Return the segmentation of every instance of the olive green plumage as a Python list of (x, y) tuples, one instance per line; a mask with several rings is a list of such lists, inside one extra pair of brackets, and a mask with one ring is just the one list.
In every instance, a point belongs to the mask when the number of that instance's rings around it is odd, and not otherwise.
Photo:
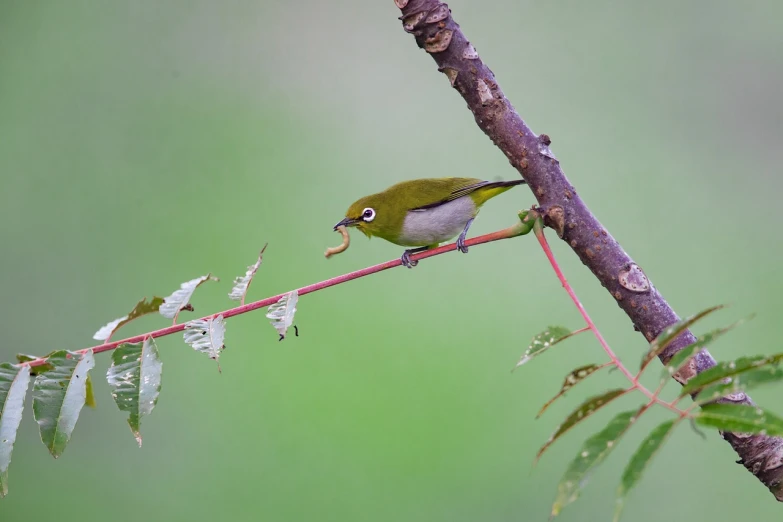
[[(377, 236), (400, 246), (431, 247), (453, 238), (462, 232), (458, 241), (458, 248), (465, 253), (464, 239), (470, 224), (486, 201), (525, 181), (521, 180), (489, 182), (474, 178), (425, 178), (398, 183), (381, 192), (360, 198), (349, 207), (343, 220), (335, 226), (355, 227), (369, 237)], [(403, 260), (407, 267), (406, 256), (411, 251), (406, 251)]]

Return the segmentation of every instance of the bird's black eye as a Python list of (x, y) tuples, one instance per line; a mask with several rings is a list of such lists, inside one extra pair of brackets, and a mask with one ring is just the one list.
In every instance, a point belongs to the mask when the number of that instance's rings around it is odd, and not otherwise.
[(362, 215), (362, 219), (366, 222), (370, 222), (374, 219), (376, 214), (374, 209), (370, 208), (365, 208)]

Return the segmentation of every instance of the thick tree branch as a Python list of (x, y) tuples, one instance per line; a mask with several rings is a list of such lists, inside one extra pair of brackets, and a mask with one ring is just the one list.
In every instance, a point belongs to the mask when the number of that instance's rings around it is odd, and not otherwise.
[[(452, 17), (448, 5), (436, 0), (394, 0), (402, 12), (401, 20), (405, 31), (414, 35), (418, 46), (427, 51), (468, 105), (478, 125), (504, 154), (527, 182), (538, 201), (547, 225), (555, 230), (599, 280), (629, 317), (637, 330), (650, 341), (679, 318), (644, 273), (588, 209), (562, 171), (558, 161), (549, 148), (550, 138), (544, 134), (537, 135), (528, 127), (502, 92), (493, 73), (484, 63)], [(783, 439), (770, 436), (723, 433), (724, 437), (740, 456), (739, 462), (767, 486), (779, 501), (783, 501)], [(714, 359), (705, 349), (693, 361), (690, 367), (675, 377), (683, 383), (693, 376), (715, 365)], [(696, 340), (690, 331), (682, 334), (660, 357), (665, 362), (685, 346)], [(751, 399), (742, 392), (727, 399), (737, 403), (751, 403)]]

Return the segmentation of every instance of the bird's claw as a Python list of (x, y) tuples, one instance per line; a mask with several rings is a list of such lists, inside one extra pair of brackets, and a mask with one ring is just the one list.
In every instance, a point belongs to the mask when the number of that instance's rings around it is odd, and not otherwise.
[(418, 264), (418, 260), (412, 260), (410, 257), (411, 252), (409, 250), (405, 250), (401, 257), (401, 261), (402, 265), (408, 268), (412, 268)]
[(473, 221), (473, 217), (466, 222), (464, 229), (457, 239), (456, 244), (458, 250), (463, 253), (468, 253), (468, 248), (465, 243), (467, 233)]

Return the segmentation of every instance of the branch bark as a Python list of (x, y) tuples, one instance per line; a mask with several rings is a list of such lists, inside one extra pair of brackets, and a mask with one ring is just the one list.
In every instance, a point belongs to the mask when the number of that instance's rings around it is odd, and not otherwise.
[[(527, 182), (536, 197), (547, 226), (555, 230), (560, 238), (567, 243), (607, 290), (631, 320), (635, 328), (650, 341), (679, 318), (642, 270), (589, 210), (565, 175), (550, 148), (551, 139), (545, 134), (537, 135), (527, 126), (503, 93), (493, 73), (484, 63), (452, 17), (447, 4), (436, 0), (394, 0), (400, 10), (403, 29), (414, 36), (417, 44), (429, 54), (466, 102), (478, 125), (509, 160)], [(783, 501), (783, 439), (761, 435), (745, 435), (737, 433), (721, 433), (740, 456), (739, 462), (770, 489), (778, 501)], [(715, 365), (715, 361), (705, 349), (693, 361), (691, 366), (674, 377), (682, 384), (695, 375)], [(665, 363), (677, 352), (696, 340), (691, 332), (687, 330), (660, 356)], [(724, 399), (728, 402), (752, 404), (751, 398), (742, 392)]]

